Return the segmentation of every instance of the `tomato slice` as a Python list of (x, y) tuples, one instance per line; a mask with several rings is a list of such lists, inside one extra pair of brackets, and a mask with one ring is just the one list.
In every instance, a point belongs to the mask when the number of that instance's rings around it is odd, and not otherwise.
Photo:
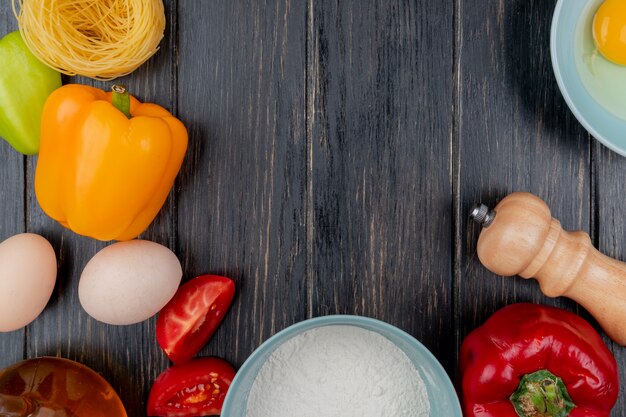
[(147, 416), (174, 417), (209, 416), (219, 415), (228, 389), (235, 375), (235, 371), (229, 363), (221, 359), (212, 357), (196, 358), (182, 364), (172, 366), (159, 375), (152, 386), (147, 405)]
[(175, 363), (181, 363), (188, 360), (198, 353), (211, 337), (221, 322), (232, 301), (235, 291), (234, 281), (226, 277), (211, 275), (202, 275), (191, 280), (181, 286), (167, 305), (160, 311), (157, 321), (156, 329), (157, 341), (169, 359)]

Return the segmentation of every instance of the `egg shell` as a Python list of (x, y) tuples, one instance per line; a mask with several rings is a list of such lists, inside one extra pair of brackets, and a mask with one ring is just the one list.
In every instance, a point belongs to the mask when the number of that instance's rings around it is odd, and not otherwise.
[(161, 245), (147, 240), (133, 240), (113, 244), (99, 251), (85, 266), (80, 279), (78, 291), (81, 305), (88, 314), (97, 320), (105, 323), (117, 325), (128, 325), (143, 321), (153, 316), (173, 297), (181, 281), (182, 275), (182, 268), (178, 259), (172, 251)]
[(57, 264), (55, 252), (49, 242), (40, 235), (29, 233), (23, 233), (11, 237), (0, 244), (0, 332), (14, 331), (25, 326), (37, 318), (44, 309), (50, 298), (54, 288), (57, 274)]

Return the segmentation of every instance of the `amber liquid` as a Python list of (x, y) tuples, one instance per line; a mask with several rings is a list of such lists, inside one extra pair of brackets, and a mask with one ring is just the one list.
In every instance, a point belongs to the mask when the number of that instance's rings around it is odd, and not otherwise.
[(65, 417), (127, 417), (123, 404), (116, 393), (106, 380), (89, 368), (76, 362), (60, 358), (45, 357), (23, 361), (0, 372), (0, 416)]

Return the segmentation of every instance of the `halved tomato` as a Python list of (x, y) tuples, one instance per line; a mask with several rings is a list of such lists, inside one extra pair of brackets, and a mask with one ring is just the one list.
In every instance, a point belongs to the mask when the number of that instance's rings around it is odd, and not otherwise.
[(174, 365), (159, 375), (152, 386), (148, 401), (147, 410), (147, 416), (176, 417), (207, 416), (219, 415), (228, 389), (235, 375), (235, 371), (230, 364), (222, 359), (211, 357), (193, 359), (181, 365)]
[(179, 363), (189, 360), (206, 344), (221, 322), (232, 301), (235, 291), (234, 281), (226, 277), (211, 275), (204, 275), (195, 278), (182, 285), (171, 300), (159, 313), (156, 329), (157, 341), (171, 361)]

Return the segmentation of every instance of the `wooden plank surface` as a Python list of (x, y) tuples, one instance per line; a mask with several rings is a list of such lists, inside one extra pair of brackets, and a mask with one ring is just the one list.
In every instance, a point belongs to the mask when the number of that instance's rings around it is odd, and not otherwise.
[[(624, 220), (624, 206), (623, 202), (626, 189), (626, 158), (616, 154), (597, 142), (594, 146), (595, 153), (594, 168), (596, 173), (595, 182), (597, 192), (595, 193), (593, 202), (597, 208), (594, 220), (597, 224), (595, 232), (598, 249), (604, 254), (626, 262), (626, 224)], [(624, 385), (626, 381), (626, 350), (604, 335), (604, 339), (617, 359), (622, 387), (617, 404), (612, 414), (614, 416), (626, 416), (626, 402)]]
[(512, 191), (529, 191), (543, 198), (566, 229), (590, 231), (590, 143), (588, 135), (571, 114), (560, 94), (551, 69), (549, 43), (551, 16), (556, 1), (532, 0), (503, 0), (490, 2), (484, 7), (476, 7), (472, 1), (461, 0), (458, 18), (458, 45), (457, 62), (458, 86), (458, 152), (455, 162), (458, 185), (455, 191), (458, 207), (456, 245), (460, 257), (456, 274), (456, 306), (459, 343), (466, 334), (484, 321), (499, 308), (515, 302), (529, 301), (576, 309), (575, 304), (563, 298), (550, 299), (542, 295), (536, 283), (515, 278), (500, 278), (486, 270), (476, 258), (476, 245), (479, 229), (467, 219), (472, 204), (482, 202), (492, 207), (502, 198)]
[[(286, 326), (310, 317), (339, 313), (371, 316), (394, 324), (423, 341), (456, 380), (458, 348), (464, 336), (504, 305), (524, 301), (558, 305), (592, 318), (572, 301), (544, 297), (535, 282), (494, 276), (479, 264), (475, 254), (478, 229), (467, 221), (468, 209), (479, 200), (491, 206), (511, 191), (526, 190), (543, 197), (566, 229), (587, 231), (602, 251), (625, 260), (622, 203), (626, 180), (626, 160), (593, 142), (568, 109), (555, 83), (549, 56), (549, 30), (555, 0), (491, 0), (478, 7), (471, 0), (420, 1), (245, 0), (167, 1), (167, 34), (156, 57), (123, 81), (140, 100), (155, 102), (173, 111), (188, 126), (190, 142), (183, 168), (165, 207), (143, 237), (173, 248), (183, 263), (184, 281), (205, 273), (223, 274), (236, 280), (237, 296), (221, 327), (200, 354), (224, 357), (238, 367), (260, 343)], [(59, 257), (59, 277), (53, 298), (41, 317), (24, 330), (0, 335), (0, 368), (24, 357), (56, 355), (78, 360), (100, 372), (119, 392), (131, 417), (143, 416), (151, 382), (170, 364), (155, 342), (154, 318), (138, 325), (119, 327), (97, 323), (81, 309), (77, 295), (78, 280), (85, 263), (108, 243), (80, 237), (56, 224), (41, 212), (32, 190), (36, 158), (24, 158), (3, 142), (0, 146), (0, 240), (26, 230), (49, 238)], [(0, 4), (0, 36), (17, 28), (9, 4)], [(626, 352), (605, 338), (618, 360), (622, 379), (626, 378)], [(621, 397), (612, 416), (626, 415), (626, 402)], [(68, 78), (64, 80), (109, 88), (111, 84)]]
[(260, 343), (282, 328), (306, 318), (305, 243), (305, 194), (306, 166), (305, 141), (305, 27), (306, 9), (301, 1), (258, 1), (236, 2), (222, 0), (207, 2), (190, 2), (179, 8), (178, 109), (190, 132), (190, 147), (179, 183), (178, 248), (186, 278), (208, 273), (224, 274), (235, 280), (238, 292), (232, 309), (202, 354), (221, 356), (239, 366)]
[(448, 325), (452, 305), (450, 163), (452, 112), (452, 66), (453, 26), (452, 2), (410, 2), (381, 0), (371, 2), (364, 8), (359, 1), (309, 1), (309, 74), (308, 78), (309, 148), (309, 220), (311, 292), (309, 302), (312, 315), (343, 314), (365, 315), (390, 322), (422, 340), (452, 372), (454, 367), (453, 358), (454, 330)]
[[(0, 146), (0, 242), (18, 233), (26, 232), (25, 215), (24, 157), (18, 153), (6, 142), (2, 140)], [(24, 350), (26, 334), (28, 330), (27, 328), (3, 334), (0, 332), (0, 369), (24, 358)], [(0, 39), (5, 34), (18, 29), (10, 7), (0, 7)]]

